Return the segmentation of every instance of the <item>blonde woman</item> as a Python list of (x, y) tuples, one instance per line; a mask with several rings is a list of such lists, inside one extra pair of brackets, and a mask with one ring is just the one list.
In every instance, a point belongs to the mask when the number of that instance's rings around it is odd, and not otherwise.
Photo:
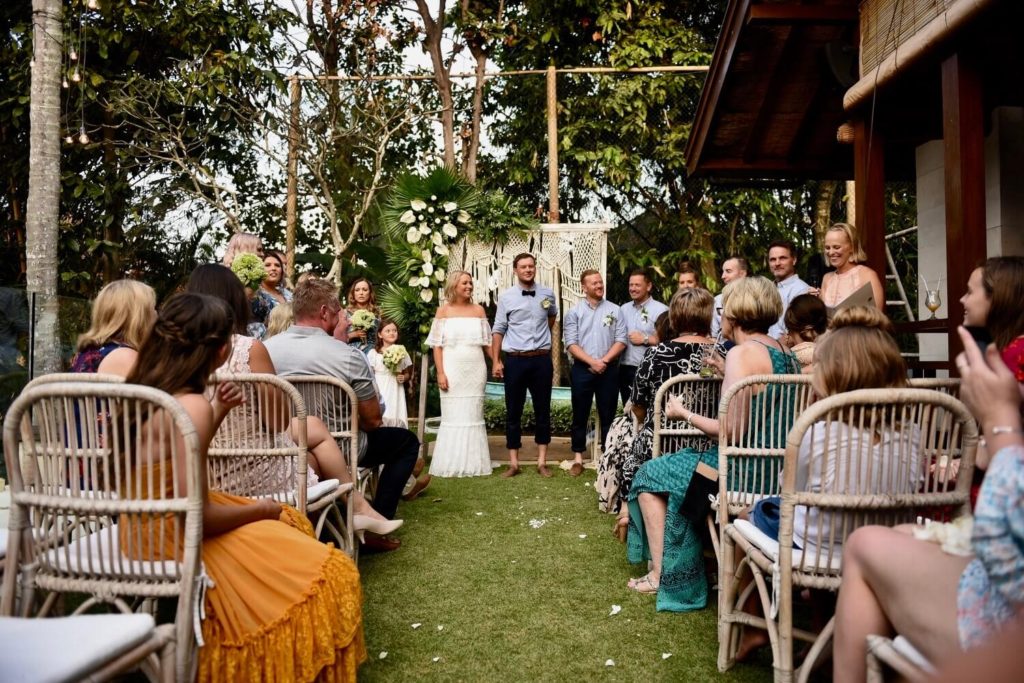
[(483, 308), (471, 301), (474, 287), (471, 275), (463, 270), (449, 274), (445, 288), (445, 302), (438, 310), (427, 341), (433, 352), (441, 398), (441, 423), (434, 449), (430, 474), (443, 477), (456, 477), (490, 475), (491, 471), (489, 448), (483, 415), (484, 393), (487, 373), (484, 352), (491, 342), (491, 331)]
[(72, 361), (71, 371), (78, 373), (94, 373), (100, 371), (124, 374), (134, 363), (137, 352), (150, 333), (156, 317), (156, 295), (151, 287), (141, 282), (130, 280), (117, 280), (103, 287), (92, 304), (90, 328), (78, 338), (76, 354)]
[(221, 263), (230, 268), (235, 258), (239, 255), (245, 253), (250, 253), (255, 254), (262, 258), (264, 257), (262, 242), (259, 236), (252, 233), (238, 232), (231, 236)]
[(827, 307), (834, 308), (866, 284), (870, 284), (874, 303), (877, 308), (884, 313), (885, 305), (885, 298), (883, 285), (877, 273), (869, 267), (859, 263), (866, 260), (866, 255), (860, 245), (854, 226), (847, 223), (835, 223), (826, 233), (824, 241), (825, 255), (829, 263), (836, 271), (825, 274), (820, 290), (808, 290), (821, 297)]

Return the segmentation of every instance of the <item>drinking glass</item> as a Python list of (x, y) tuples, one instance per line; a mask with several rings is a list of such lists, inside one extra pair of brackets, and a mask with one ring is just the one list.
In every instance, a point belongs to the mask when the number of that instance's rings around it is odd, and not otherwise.
[(925, 302), (925, 306), (931, 313), (930, 319), (935, 319), (936, 317), (935, 313), (940, 308), (942, 303), (939, 289), (934, 290), (927, 290)]

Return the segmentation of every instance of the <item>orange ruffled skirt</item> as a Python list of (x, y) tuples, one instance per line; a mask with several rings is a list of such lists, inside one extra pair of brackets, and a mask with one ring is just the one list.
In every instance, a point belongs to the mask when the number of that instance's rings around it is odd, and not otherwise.
[[(248, 524), (203, 542), (202, 556), (205, 568), (214, 585), (206, 593), (206, 616), (202, 628), (205, 645), (199, 649), (199, 681), (355, 681), (358, 666), (367, 658), (362, 629), (362, 594), (358, 570), (347, 555), (314, 539), (311, 523), (293, 508), (285, 507), (280, 521), (269, 520)], [(210, 491), (211, 502), (226, 505), (245, 505), (248, 499)]]

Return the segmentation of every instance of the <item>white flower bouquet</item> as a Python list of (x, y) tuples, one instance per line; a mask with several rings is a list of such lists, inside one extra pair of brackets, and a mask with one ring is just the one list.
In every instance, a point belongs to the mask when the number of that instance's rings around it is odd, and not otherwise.
[(365, 331), (372, 329), (377, 319), (371, 311), (364, 309), (357, 309), (350, 317), (350, 325), (353, 329)]
[(383, 350), (382, 361), (384, 365), (392, 374), (397, 375), (413, 364), (406, 349), (403, 345), (398, 344), (394, 344)]

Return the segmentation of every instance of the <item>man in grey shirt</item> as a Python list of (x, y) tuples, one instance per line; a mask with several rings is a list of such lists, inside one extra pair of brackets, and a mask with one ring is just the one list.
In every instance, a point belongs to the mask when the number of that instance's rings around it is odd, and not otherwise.
[[(509, 452), (510, 466), (501, 476), (510, 477), (519, 474), (518, 454), (521, 447), (522, 415), (528, 390), (533, 404), (536, 424), (535, 439), (538, 449), (538, 473), (549, 478), (551, 474), (546, 465), (546, 451), (551, 439), (551, 421), (550, 412), (553, 372), (551, 356), (551, 329), (559, 311), (553, 290), (535, 282), (536, 260), (530, 253), (521, 253), (512, 261), (517, 280), (516, 285), (502, 292), (498, 299), (491, 349), (492, 373), (495, 378), (504, 379), (506, 414), (506, 446)], [(503, 363), (501, 356), (502, 350), (506, 355)]]
[(626, 350), (623, 354), (619, 370), (619, 392), (623, 405), (629, 400), (631, 389), (637, 368), (649, 347), (657, 345), (660, 341), (655, 330), (655, 324), (659, 316), (669, 309), (666, 305), (655, 300), (651, 295), (653, 284), (648, 271), (638, 268), (629, 275), (628, 290), (631, 301), (621, 305), (620, 309), (628, 334)]
[(310, 279), (295, 287), (292, 303), (295, 323), (285, 331), (266, 340), (265, 345), (279, 375), (326, 375), (338, 378), (349, 384), (356, 394), (360, 434), (360, 451), (358, 462), (361, 467), (375, 467), (383, 465), (377, 490), (372, 501), (373, 508), (390, 520), (395, 517), (399, 498), (415, 464), (419, 449), (419, 440), (409, 429), (382, 426), (382, 413), (373, 374), (363, 354), (347, 344), (332, 337), (342, 311), (335, 286), (326, 279)]
[(571, 370), (572, 405), (571, 446), (574, 453), (574, 462), (569, 473), (578, 477), (583, 471), (583, 454), (586, 449), (587, 424), (592, 404), (596, 402), (601, 429), (601, 445), (605, 443), (608, 431), (615, 414), (618, 386), (618, 358), (626, 348), (627, 330), (619, 307), (605, 299), (603, 278), (597, 270), (587, 269), (581, 275), (581, 284), (586, 298), (576, 304), (565, 316), (563, 338), (567, 352), (575, 359)]
[(796, 246), (792, 242), (785, 240), (777, 240), (770, 243), (768, 253), (768, 265), (774, 277), (783, 305), (782, 314), (777, 322), (769, 329), (768, 334), (777, 341), (785, 334), (786, 330), (784, 322), (785, 314), (794, 298), (808, 291), (809, 285), (796, 274), (797, 256)]

